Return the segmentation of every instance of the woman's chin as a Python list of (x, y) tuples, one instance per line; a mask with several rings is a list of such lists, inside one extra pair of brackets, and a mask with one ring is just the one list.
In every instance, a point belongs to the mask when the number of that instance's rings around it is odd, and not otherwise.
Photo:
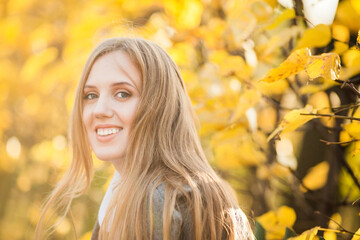
[(121, 156), (113, 154), (114, 155), (106, 154), (97, 154), (95, 153), (96, 158), (102, 161), (107, 162), (117, 162), (121, 161), (122, 158), (123, 160), (123, 156)]

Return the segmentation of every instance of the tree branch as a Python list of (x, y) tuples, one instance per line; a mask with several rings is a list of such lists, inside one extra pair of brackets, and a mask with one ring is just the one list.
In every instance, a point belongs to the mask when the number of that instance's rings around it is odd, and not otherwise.
[(360, 121), (360, 118), (345, 116), (331, 114), (327, 114), (313, 113), (300, 113), (300, 115), (319, 116), (317, 117), (332, 117), (342, 119), (348, 119), (353, 120)]

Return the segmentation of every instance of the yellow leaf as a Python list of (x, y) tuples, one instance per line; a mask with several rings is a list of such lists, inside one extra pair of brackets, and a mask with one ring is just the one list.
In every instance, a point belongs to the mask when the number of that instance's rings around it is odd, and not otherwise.
[(350, 0), (346, 1), (339, 1), (338, 8), (336, 14), (336, 16), (337, 22), (346, 26), (349, 28), (350, 32), (357, 32), (360, 28), (360, 21), (358, 21), (360, 14), (355, 8), (351, 1), (355, 2), (359, 2), (357, 0), (353, 0), (349, 1)]
[(318, 231), (320, 227), (316, 226), (318, 227), (315, 227), (302, 233), (301, 235), (296, 237), (288, 238), (288, 240), (313, 240), (317, 239), (317, 235), (316, 237)]
[(257, 216), (257, 220), (265, 229), (269, 228), (268, 229), (272, 227), (272, 226), (278, 224), (277, 217), (274, 211), (269, 211), (262, 215), (258, 217)]
[(43, 101), (38, 94), (31, 94), (27, 97), (26, 97), (21, 107), (24, 114), (31, 117), (36, 117), (36, 116), (41, 109), (42, 109), (41, 106), (43, 103)]
[(34, 3), (35, 2), (31, 0), (27, 1), (16, 0), (9, 2), (7, 5), (7, 10), (11, 15), (16, 14), (22, 14), (27, 10), (32, 7)]
[(223, 20), (219, 18), (211, 18), (208, 23), (209, 24), (203, 25), (202, 25), (198, 28), (194, 30), (195, 34), (199, 35), (200, 38), (204, 39), (204, 42), (208, 48), (224, 48), (224, 42), (222, 36), (225, 30), (226, 26), (226, 22)]
[[(355, 117), (360, 118), (360, 108), (357, 108), (354, 114), (353, 113), (353, 117)], [(351, 110), (350, 109), (350, 111), (351, 111)]]
[(267, 239), (282, 239), (284, 236), (285, 231), (284, 231), (286, 227), (291, 228), (295, 222), (296, 218), (296, 216), (295, 211), (291, 208), (287, 206), (281, 206), (280, 208), (275, 211), (270, 211), (258, 217), (257, 220), (264, 228), (266, 231)]
[(360, 240), (360, 227), (355, 233), (352, 238), (352, 240)]
[(169, 1), (164, 1), (165, 10), (168, 14), (174, 18), (174, 22), (177, 28), (180, 29), (192, 29), (196, 27), (200, 24), (203, 11), (203, 7), (202, 3), (198, 0), (184, 0), (180, 1), (172, 0), (167, 0)]
[[(342, 218), (340, 214), (338, 213), (334, 213), (331, 217), (332, 220), (329, 220), (329, 221), (328, 227), (331, 229), (339, 229), (339, 225), (337, 225), (340, 224), (341, 226), (342, 222)], [(339, 223), (337, 224), (335, 223)]]
[(343, 53), (342, 57), (344, 66), (349, 67), (358, 67), (360, 64), (360, 51), (352, 48)]
[[(0, 125), (0, 137), (1, 135), (1, 131), (10, 127), (12, 122), (12, 118), (15, 117), (15, 116), (11, 114), (11, 113), (8, 109), (4, 108), (0, 110), (0, 120), (1, 118)], [(1, 94), (1, 90), (0, 92)]]
[(263, 21), (268, 19), (272, 16), (273, 10), (271, 6), (269, 4), (264, 1), (257, 1), (251, 4), (251, 10), (259, 21)]
[(71, 224), (69, 220), (65, 218), (61, 219), (60, 216), (57, 221), (59, 224), (56, 229), (56, 232), (61, 235), (64, 235), (68, 233), (71, 229)]
[[(309, 98), (308, 103), (308, 104), (312, 105), (316, 110), (317, 108), (318, 113), (325, 114), (333, 114), (332, 110), (331, 110), (329, 98), (327, 94), (325, 92), (321, 91), (314, 94)], [(324, 126), (326, 126), (330, 128), (334, 126), (335, 124), (335, 119), (330, 117), (324, 117), (320, 118), (320, 120)]]
[(344, 53), (349, 48), (348, 44), (342, 42), (336, 41), (334, 43), (334, 48), (331, 52), (335, 53), (340, 54)]
[(270, 172), (272, 176), (280, 177), (281, 178), (285, 179), (289, 177), (290, 176), (292, 176), (290, 171), (288, 167), (286, 167), (281, 164), (277, 162), (275, 163), (273, 163), (270, 167)]
[(325, 46), (330, 42), (331, 38), (331, 31), (330, 26), (322, 24), (319, 24), (313, 28), (309, 29), (307, 29), (301, 39), (300, 39), (296, 49), (300, 49), (306, 47), (310, 48), (315, 47), (320, 47)]
[(326, 183), (328, 175), (329, 170), (329, 166), (328, 162), (324, 161), (309, 169), (309, 170), (306, 176), (302, 180), (304, 185), (308, 188), (312, 190), (316, 190), (322, 188)]
[(276, 27), (280, 24), (287, 20), (295, 18), (295, 11), (296, 10), (288, 8), (290, 9), (286, 9), (277, 17), (276, 18), (271, 25), (268, 26), (267, 29), (272, 29)]
[(244, 13), (247, 9), (247, 1), (221, 1), (221, 6), (225, 13), (227, 17), (227, 18), (232, 20), (240, 17), (241, 18), (242, 16), (243, 15), (238, 13)]
[(307, 113), (312, 113), (313, 109), (311, 105), (307, 105), (305, 108), (293, 110), (285, 114), (285, 115), (279, 126), (272, 132), (268, 138), (268, 141), (278, 134), (282, 132), (290, 132), (295, 130), (299, 127), (303, 125), (314, 118), (316, 118), (316, 116), (306, 115), (302, 115), (300, 114)]
[[(352, 140), (351, 136), (346, 132), (348, 131), (343, 130), (345, 131), (341, 131), (339, 137), (339, 141), (342, 142), (348, 142)], [(342, 146), (346, 146), (348, 144), (342, 144)]]
[(197, 65), (196, 56), (196, 54), (194, 48), (195, 47), (190, 44), (186, 43), (180, 43), (176, 44), (168, 50), (169, 54), (179, 67), (185, 67), (190, 68), (196, 65)]
[(11, 17), (12, 18), (8, 17), (9, 18), (1, 18), (4, 20), (0, 20), (0, 30), (2, 34), (1, 40), (2, 44), (4, 44), (9, 47), (10, 46), (16, 46), (16, 44), (21, 38), (21, 30), (23, 26), (22, 27), (23, 24), (19, 18)]
[(265, 0), (269, 5), (270, 3), (270, 6), (274, 8), (278, 3), (277, 4), (277, 0)]
[[(251, 38), (251, 34), (254, 32), (257, 25), (257, 20), (254, 15), (246, 11), (241, 14), (240, 15), (238, 11), (233, 17), (227, 16), (227, 27), (224, 33), (223, 32), (223, 37), (226, 43), (226, 48), (230, 50), (236, 50), (244, 48), (244, 43), (247, 39)], [(235, 2), (240, 2), (239, 0)]]
[(344, 43), (349, 41), (350, 34), (349, 30), (345, 25), (337, 24), (334, 23), (332, 26), (332, 28), (333, 38), (340, 41)]
[(48, 64), (55, 60), (58, 54), (58, 50), (54, 47), (50, 47), (38, 54), (34, 55), (27, 59), (27, 60), (20, 73), (21, 78), (25, 80), (25, 81), (29, 81), (39, 76), (39, 74), (47, 64)]
[(339, 78), (340, 72), (340, 58), (338, 54), (334, 53), (326, 53), (316, 56), (310, 56), (310, 57), (306, 65), (305, 64), (305, 69), (307, 73), (311, 80), (315, 78), (322, 77), (326, 79), (328, 79), (335, 80)]
[(267, 166), (263, 165), (260, 165), (256, 170), (256, 174), (257, 178), (259, 178), (261, 180), (267, 180), (269, 179), (271, 175), (270, 176), (270, 172)]
[(326, 93), (322, 91), (314, 94), (309, 98), (308, 103), (309, 104), (319, 111), (319, 113), (331, 113), (330, 106), (329, 98), (327, 94)]
[(284, 79), (279, 80), (274, 82), (263, 82), (265, 81), (256, 82), (255, 84), (257, 88), (258, 89), (264, 94), (268, 96), (282, 94), (287, 90), (289, 86), (287, 81)]
[[(299, 26), (292, 26), (287, 28), (283, 29), (277, 34), (273, 36), (263, 44), (258, 44), (255, 46), (259, 56), (259, 59), (264, 61), (271, 62), (273, 61), (274, 56), (269, 54), (279, 51), (279, 49), (285, 45), (292, 39), (297, 38), (298, 35), (301, 34), (302, 30)], [(270, 59), (266, 59), (267, 56)]]
[(29, 41), (30, 41), (33, 52), (39, 52), (46, 48), (50, 42), (57, 37), (56, 34), (55, 28), (50, 24), (46, 22), (45, 22), (31, 32), (31, 34), (29, 37)]
[(296, 220), (296, 214), (294, 210), (294, 209), (291, 208), (286, 206), (282, 206), (277, 210), (277, 214), (279, 222), (280, 225), (288, 227), (292, 227)]
[(263, 154), (258, 148), (255, 143), (248, 141), (238, 141), (238, 139), (229, 139), (229, 140), (216, 144), (214, 149), (215, 161), (218, 167), (225, 170), (237, 168), (244, 166), (255, 166), (261, 163), (265, 162), (266, 158)]
[(259, 92), (255, 89), (251, 89), (246, 91), (240, 96), (239, 101), (232, 117), (231, 122), (235, 122), (236, 121), (240, 118), (244, 116), (245, 112), (250, 108), (252, 107), (257, 103), (258, 103), (261, 98), (261, 96)]
[(258, 144), (251, 139), (247, 136), (246, 129), (242, 126), (229, 129), (219, 132), (212, 138), (211, 143), (214, 150), (215, 164), (220, 168), (226, 170), (230, 169), (239, 168), (243, 166), (253, 166), (258, 165), (266, 161), (266, 158), (262, 151), (259, 148)]
[(29, 175), (25, 173), (21, 173), (18, 177), (16, 183), (18, 188), (23, 192), (27, 192), (31, 189), (32, 185), (32, 182)]
[[(356, 188), (354, 188), (354, 182), (350, 174), (345, 171), (341, 171), (343, 172), (340, 172), (339, 181), (339, 185), (342, 188), (338, 188), (342, 198), (346, 197), (349, 201), (353, 201), (358, 200), (360, 195), (360, 191)], [(353, 170), (355, 175), (357, 176), (360, 171), (360, 141), (359, 141), (349, 144), (345, 150), (345, 158), (348, 163)]]
[[(344, 130), (345, 130), (349, 137), (349, 138), (354, 139), (360, 139), (360, 125), (359, 121), (354, 121), (343, 125)], [(353, 115), (353, 117), (358, 118), (360, 118), (360, 108), (358, 108)]]
[(214, 63), (218, 65), (220, 69), (220, 74), (224, 76), (226, 76), (237, 73), (241, 75), (244, 74), (244, 70), (246, 69), (246, 65), (244, 59), (239, 56), (235, 56), (229, 55), (226, 51), (222, 50), (221, 51), (219, 50), (220, 51), (215, 51), (209, 56), (209, 60)]
[(325, 231), (323, 237), (325, 238), (323, 239), (330, 240), (337, 240), (337, 237), (335, 232), (331, 232)]
[(345, 131), (353, 138), (358, 139), (360, 139), (360, 123), (357, 121), (353, 121), (355, 122), (352, 122), (344, 126)]
[(285, 115), (283, 120), (281, 124), (282, 128), (283, 128), (283, 132), (290, 132), (296, 130), (296, 129), (312, 119), (316, 117), (314, 116), (300, 115), (303, 113), (311, 113), (312, 111), (312, 106), (308, 105), (305, 108), (301, 109), (293, 110), (289, 112)]
[(185, 83), (187, 90), (190, 92), (198, 87), (199, 85), (198, 76), (197, 78), (196, 72), (186, 69), (181, 69), (181, 74)]
[(259, 112), (258, 121), (259, 126), (263, 131), (268, 133), (272, 131), (274, 128), (276, 123), (277, 113), (275, 109), (271, 107), (266, 107)]
[(90, 232), (87, 232), (81, 236), (80, 240), (87, 240), (91, 239), (92, 233), (92, 231), (88, 231)]
[(304, 69), (305, 64), (307, 63), (309, 58), (311, 54), (310, 50), (307, 48), (303, 48), (298, 50), (297, 50), (290, 54), (290, 56), (282, 63), (281, 63), (279, 67), (270, 70), (262, 81), (268, 82), (272, 82), (287, 78), (288, 77), (295, 74)]
[(219, 131), (225, 128), (229, 123), (230, 114), (229, 111), (224, 110), (220, 110), (209, 107), (203, 106), (204, 107), (197, 109), (197, 114), (201, 123), (201, 128), (200, 135), (203, 136), (209, 135), (214, 133), (214, 131)]
[(320, 79), (318, 80), (323, 81), (319, 84), (312, 84), (310, 83), (303, 86), (299, 90), (301, 94), (313, 94), (322, 91), (324, 91), (336, 85), (339, 85), (336, 82), (329, 79)]
[(356, 0), (350, 0), (350, 2), (355, 11), (359, 14), (360, 14), (360, 1)]

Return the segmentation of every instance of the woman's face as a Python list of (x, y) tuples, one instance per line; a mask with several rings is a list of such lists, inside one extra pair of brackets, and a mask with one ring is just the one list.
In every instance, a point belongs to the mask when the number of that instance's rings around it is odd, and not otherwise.
[(84, 88), (83, 117), (83, 121), (86, 129), (89, 142), (96, 156), (100, 159), (106, 161), (112, 161), (115, 167), (119, 170), (122, 158), (124, 157), (128, 143), (129, 135), (131, 130), (141, 91), (142, 86), (141, 79), (141, 73), (128, 54), (123, 51), (117, 50), (104, 55), (97, 59), (90, 72)]

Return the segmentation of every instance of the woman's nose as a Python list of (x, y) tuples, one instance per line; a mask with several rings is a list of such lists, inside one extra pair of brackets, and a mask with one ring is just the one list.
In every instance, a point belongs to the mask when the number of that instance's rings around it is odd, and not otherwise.
[(114, 115), (113, 111), (111, 107), (111, 101), (105, 95), (104, 97), (100, 96), (98, 99), (98, 100), (94, 109), (94, 114), (96, 118), (110, 118)]

